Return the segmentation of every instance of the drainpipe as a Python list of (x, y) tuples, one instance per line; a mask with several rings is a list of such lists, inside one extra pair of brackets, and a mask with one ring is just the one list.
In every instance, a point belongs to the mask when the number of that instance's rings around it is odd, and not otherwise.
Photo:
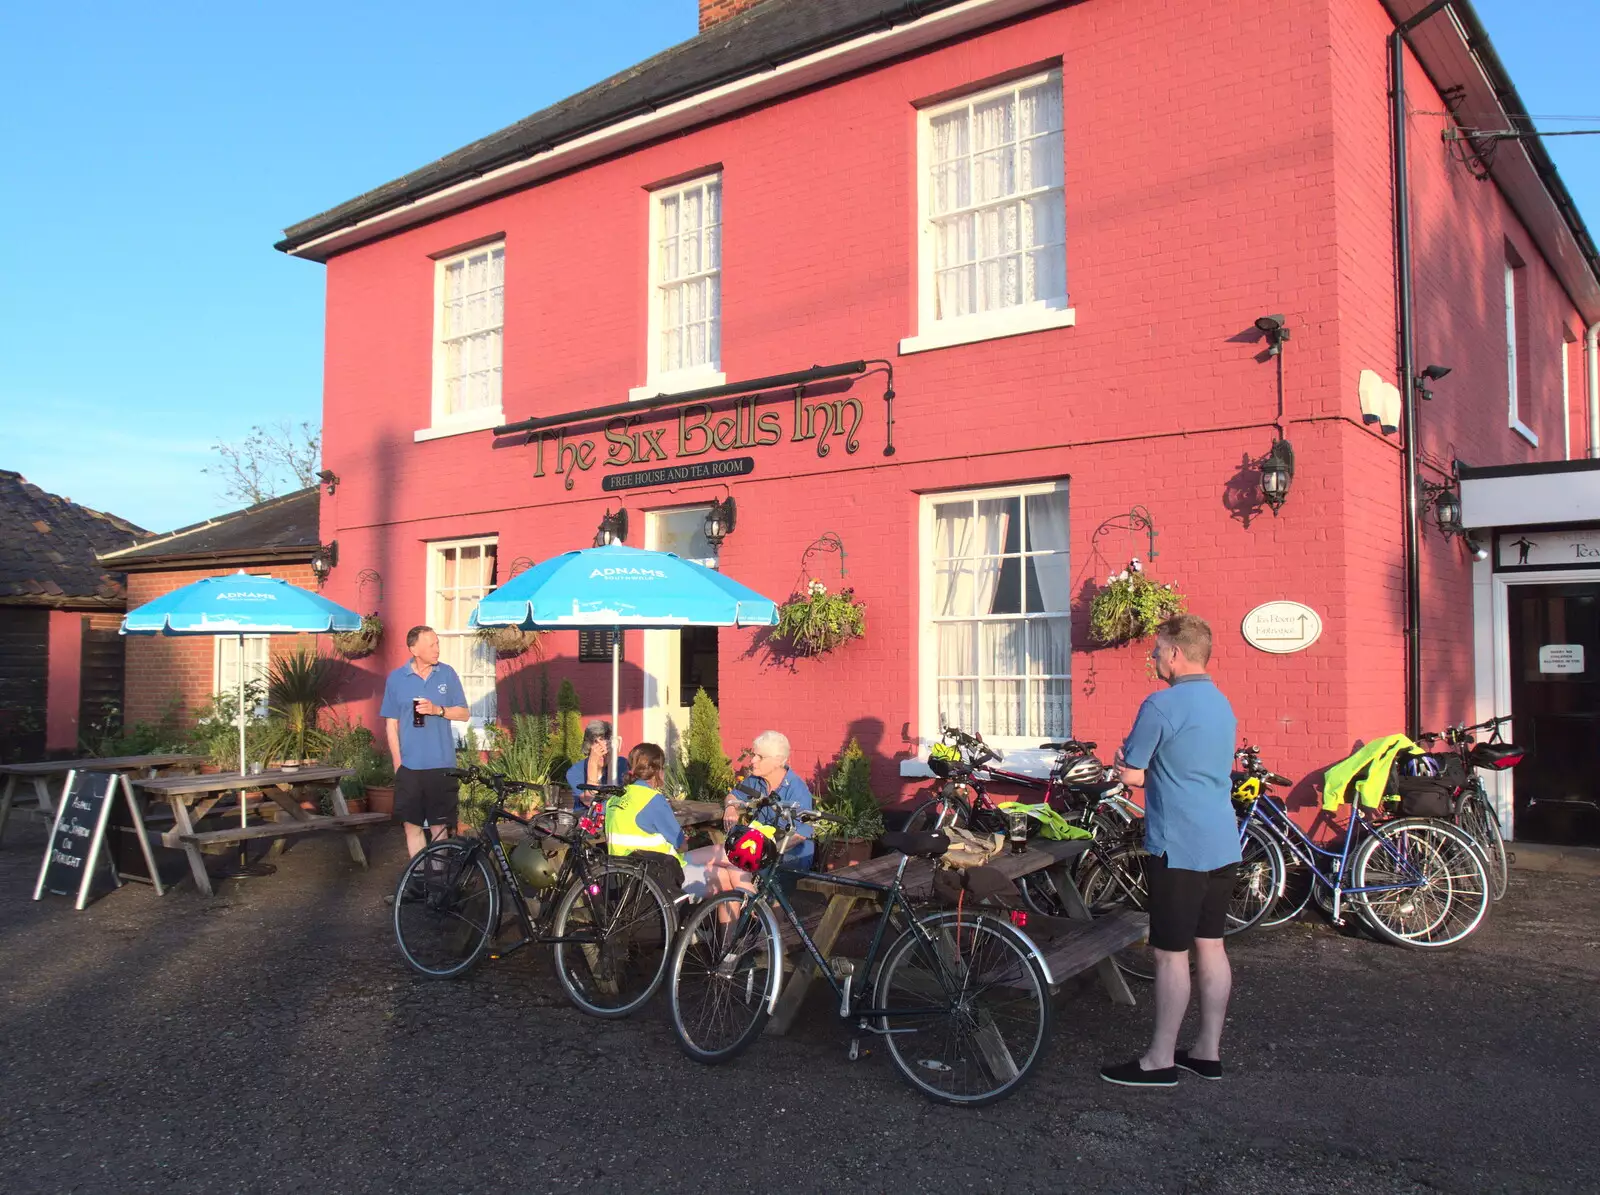
[(1405, 614), (1404, 628), (1406, 657), (1405, 714), (1407, 734), (1414, 738), (1421, 730), (1421, 649), (1420, 528), (1416, 426), (1412, 268), (1408, 205), (1408, 173), (1406, 155), (1406, 112), (1404, 78), (1406, 26), (1400, 26), (1389, 37), (1391, 89), (1391, 131), (1396, 262), (1399, 369), (1404, 502)]
[(1600, 458), (1600, 320), (1587, 328), (1585, 342), (1587, 372), (1588, 458)]

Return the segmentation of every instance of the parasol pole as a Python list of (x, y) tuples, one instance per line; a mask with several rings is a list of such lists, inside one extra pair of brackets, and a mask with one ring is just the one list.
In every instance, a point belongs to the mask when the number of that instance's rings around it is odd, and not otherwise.
[[(246, 751), (246, 731), (244, 701), (245, 697), (244, 666), (244, 650), (245, 638), (242, 631), (238, 634), (237, 679), (237, 716), (239, 739), (239, 771), (241, 779), (247, 774)], [(241, 802), (240, 808), (241, 828), (247, 828), (247, 801), (245, 791), (241, 788), (240, 792)]]
[(622, 630), (620, 626), (613, 631), (612, 661), (613, 665), (612, 688), (612, 724), (613, 736), (610, 763), (610, 783), (615, 785), (617, 781), (617, 767), (620, 748), (619, 702), (620, 646)]

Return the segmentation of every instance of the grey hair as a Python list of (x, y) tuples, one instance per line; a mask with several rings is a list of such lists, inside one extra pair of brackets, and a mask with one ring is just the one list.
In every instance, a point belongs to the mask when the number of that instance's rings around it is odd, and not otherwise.
[(791, 747), (790, 740), (780, 732), (769, 730), (758, 734), (752, 744), (752, 748), (764, 755), (783, 759), (786, 763), (791, 757)]
[(601, 719), (592, 719), (585, 727), (583, 735), (583, 745), (586, 750), (595, 742), (601, 740), (609, 741), (612, 737), (612, 728), (609, 721)]

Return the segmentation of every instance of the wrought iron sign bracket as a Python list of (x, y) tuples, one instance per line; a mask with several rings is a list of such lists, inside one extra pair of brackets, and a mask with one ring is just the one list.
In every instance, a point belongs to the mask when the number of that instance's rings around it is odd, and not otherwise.
[(1104, 535), (1117, 530), (1133, 532), (1146, 531), (1148, 536), (1148, 552), (1147, 559), (1154, 560), (1158, 555), (1155, 543), (1158, 534), (1149, 511), (1141, 505), (1134, 505), (1129, 512), (1111, 517), (1103, 521), (1093, 534), (1092, 540), (1097, 543)]

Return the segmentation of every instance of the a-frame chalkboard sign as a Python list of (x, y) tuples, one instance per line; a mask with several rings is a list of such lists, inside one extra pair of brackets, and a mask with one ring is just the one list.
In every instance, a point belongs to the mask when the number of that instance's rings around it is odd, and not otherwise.
[(33, 898), (38, 901), (45, 893), (76, 897), (76, 909), (85, 909), (93, 883), (95, 864), (103, 857), (107, 859), (113, 884), (120, 888), (121, 881), (105, 847), (106, 831), (111, 808), (119, 793), (127, 803), (148, 861), (150, 854), (142, 816), (127, 787), (125, 778), (119, 774), (72, 771), (67, 776), (41, 866)]

